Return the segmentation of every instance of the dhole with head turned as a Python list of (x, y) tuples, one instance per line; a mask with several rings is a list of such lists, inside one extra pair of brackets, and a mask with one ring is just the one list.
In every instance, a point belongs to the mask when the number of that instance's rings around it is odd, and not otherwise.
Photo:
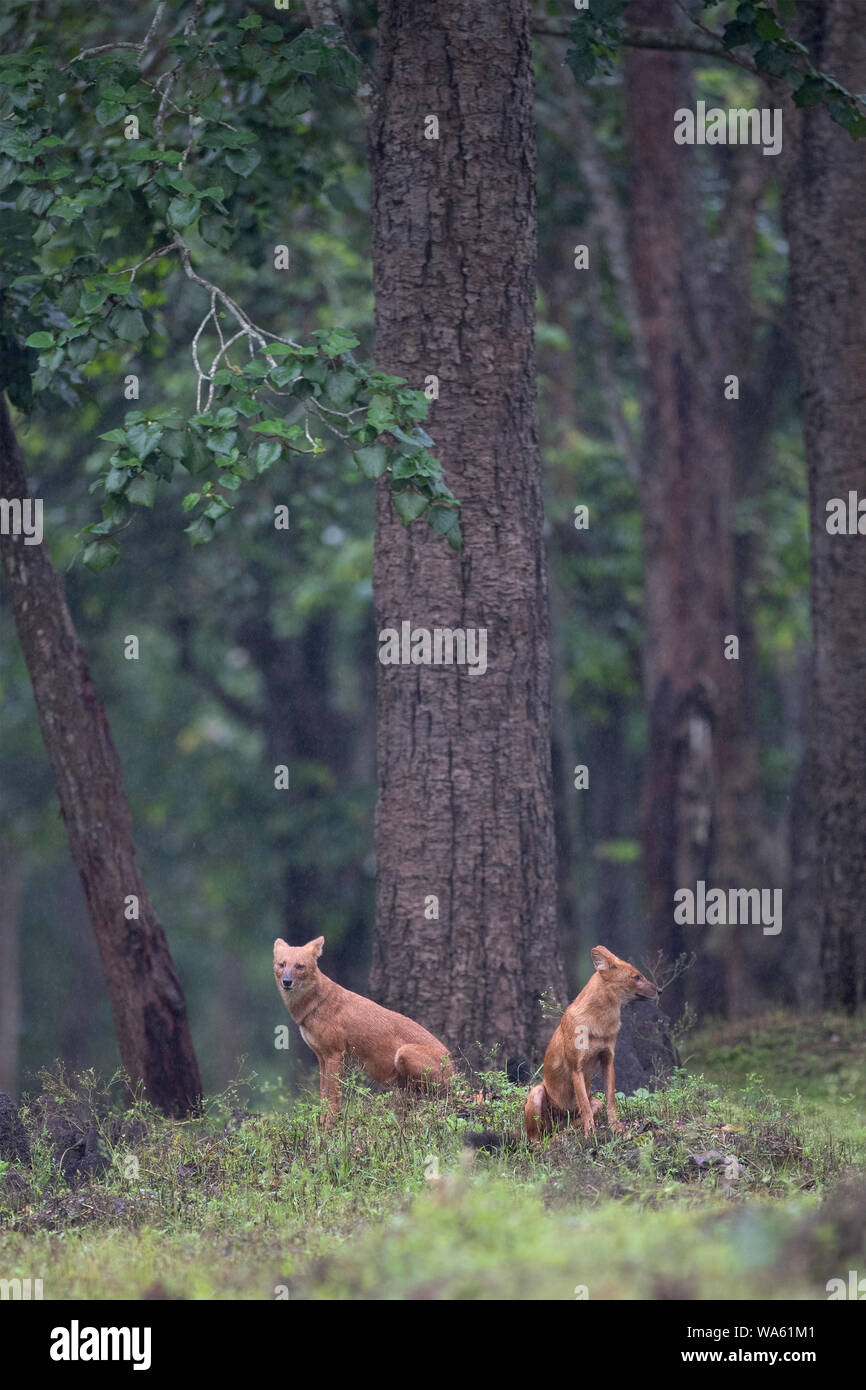
[(342, 1070), (346, 1058), (357, 1061), (374, 1080), (387, 1084), (421, 1087), (446, 1084), (455, 1071), (447, 1048), (419, 1024), (337, 984), (318, 970), (318, 960), (325, 942), (321, 936), (303, 946), (294, 948), (281, 939), (274, 942), (274, 974), (277, 987), (304, 1040), (319, 1060), (321, 1099), (327, 1103), (326, 1125), (339, 1114)]
[(597, 1064), (601, 1067), (609, 1125), (616, 1133), (622, 1130), (617, 1114), (615, 1093), (614, 1056), (622, 1006), (629, 1001), (639, 999), (658, 1000), (659, 990), (634, 967), (600, 945), (591, 951), (595, 971), (589, 982), (565, 1011), (545, 1053), (542, 1082), (531, 1089), (525, 1109), (526, 1134), (531, 1142), (537, 1142), (543, 1132), (553, 1129), (559, 1123), (569, 1124), (579, 1114), (586, 1137), (594, 1130), (596, 1113), (602, 1105), (588, 1093)]

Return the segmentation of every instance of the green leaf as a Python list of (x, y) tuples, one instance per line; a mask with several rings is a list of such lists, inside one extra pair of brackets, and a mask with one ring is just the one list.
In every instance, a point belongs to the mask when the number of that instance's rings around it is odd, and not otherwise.
[(42, 350), (53, 347), (54, 341), (52, 334), (44, 331), (38, 331), (30, 335), (26, 340), (25, 346)]
[(210, 469), (213, 463), (212, 455), (205, 447), (202, 441), (192, 436), (189, 451), (184, 461), (190, 473), (195, 474), (202, 473)]
[(755, 23), (756, 31), (762, 40), (767, 41), (784, 37), (784, 32), (772, 14), (768, 11), (760, 11), (757, 16)]
[(325, 385), (329, 372), (328, 362), (321, 358), (316, 359), (301, 364), (301, 368), (304, 378), (308, 381), (321, 386)]
[(129, 469), (113, 461), (104, 480), (104, 487), (106, 494), (110, 496), (123, 493), (129, 481)]
[(387, 467), (387, 450), (383, 445), (375, 444), (353, 452), (353, 459), (363, 475), (370, 479), (375, 479), (383, 475)]
[(250, 426), (251, 432), (271, 434), (284, 439), (292, 439), (297, 437), (297, 427), (288, 426), (284, 420), (279, 418), (272, 418)]
[(186, 436), (184, 431), (172, 429), (164, 433), (160, 441), (160, 452), (176, 462), (182, 460), (186, 451)]
[(151, 424), (134, 424), (129, 427), (127, 432), (130, 449), (142, 460), (155, 448), (162, 436), (163, 430), (159, 424), (149, 423)]
[(183, 229), (191, 225), (200, 214), (200, 203), (196, 197), (177, 197), (170, 200), (168, 211), (168, 217), (173, 226)]
[(433, 530), (439, 535), (447, 535), (455, 526), (459, 526), (459, 517), (456, 509), (434, 505), (429, 509), (427, 520)]
[(124, 341), (136, 343), (140, 341), (147, 336), (147, 328), (140, 310), (118, 307), (111, 316), (111, 325), (117, 337)]
[(367, 414), (367, 420), (379, 432), (389, 429), (395, 423), (392, 404), (390, 397), (376, 393), (371, 399)]
[(209, 517), (202, 515), (189, 525), (185, 529), (193, 545), (205, 543), (211, 540), (214, 532), (214, 521)]
[(111, 537), (101, 537), (86, 546), (83, 552), (82, 559), (85, 566), (93, 572), (97, 573), (115, 564), (119, 558), (120, 552), (119, 544)]
[(271, 382), (278, 387), (289, 385), (299, 377), (299, 369), (297, 364), (288, 364), (284, 363), (271, 369), (269, 374)]
[(80, 302), (80, 308), (82, 313), (89, 314), (102, 306), (109, 293), (108, 289), (102, 288), (101, 289), (87, 290), (82, 294)]
[(358, 346), (360, 341), (352, 332), (339, 328), (333, 328), (326, 330), (318, 330), (312, 335), (320, 340), (320, 350), (330, 357), (340, 355)]
[(429, 499), (421, 494), (413, 490), (391, 494), (395, 509), (403, 522), (408, 525), (422, 515), (429, 503)]
[(434, 445), (434, 441), (424, 429), (417, 425), (410, 433), (407, 433), (399, 427), (393, 427), (390, 432), (400, 441), (417, 448), (420, 446), (431, 447)]
[(126, 113), (126, 107), (111, 101), (100, 101), (94, 111), (94, 116), (98, 124), (102, 127), (112, 124), (122, 119)]
[(126, 490), (125, 495), (130, 502), (152, 508), (155, 500), (158, 480), (153, 473), (141, 472), (134, 477)]
[(219, 519), (228, 512), (232, 510), (231, 505), (225, 497), (220, 494), (215, 494), (211, 499), (210, 503), (203, 513), (204, 517), (215, 521)]
[(230, 455), (236, 443), (237, 437), (237, 432), (233, 430), (214, 430), (208, 432), (205, 438), (206, 447), (213, 453), (217, 455)]
[(277, 440), (267, 440), (259, 443), (255, 453), (255, 465), (257, 473), (261, 474), (269, 468), (281, 457), (282, 447)]
[(230, 151), (226, 157), (226, 163), (231, 170), (240, 176), (245, 176), (253, 172), (261, 161), (261, 155), (253, 149), (248, 148), (236, 151)]
[(349, 370), (343, 370), (332, 374), (325, 380), (325, 393), (327, 401), (338, 409), (343, 410), (354, 397), (357, 386), (357, 375)]

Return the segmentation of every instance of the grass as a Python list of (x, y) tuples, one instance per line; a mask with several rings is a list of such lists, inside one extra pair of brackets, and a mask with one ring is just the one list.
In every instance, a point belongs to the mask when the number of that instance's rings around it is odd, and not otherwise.
[[(615, 1137), (603, 1124), (591, 1142), (568, 1130), (533, 1153), (520, 1141), (493, 1152), (466, 1147), (469, 1131), (517, 1132), (526, 1092), (495, 1071), (459, 1084), (448, 1100), (413, 1100), (398, 1093), (377, 1093), (358, 1075), (346, 1087), (340, 1124), (320, 1133), (311, 1100), (290, 1101), (249, 1081), (209, 1101), (201, 1117), (171, 1122), (86, 1076), (48, 1075), (22, 1110), (33, 1148), (31, 1169), (0, 1165), (0, 1278), (43, 1278), (45, 1298), (318, 1299), (825, 1299), (827, 1280), (866, 1267), (866, 1184), (851, 1176), (863, 1162), (864, 1076), (855, 1070), (864, 1027), (846, 1020), (809, 1024), (814, 1073), (790, 1067), (790, 1043), (804, 1036), (802, 1021), (775, 1015), (754, 1023), (707, 1030), (693, 1040), (689, 1067), (666, 1090), (621, 1101), (626, 1133)], [(94, 1170), (71, 1179), (61, 1171), (62, 1148), (91, 1125)], [(826, 1077), (841, 1078), (835, 1101)]]
[(704, 1075), (726, 1090), (759, 1085), (795, 1105), (798, 1109), (830, 1122), (836, 1131), (847, 1136), (859, 1150), (866, 1149), (866, 1018), (852, 1019), (843, 1015), (805, 1016), (776, 1012), (745, 1021), (714, 1024), (690, 1039), (685, 1050)]

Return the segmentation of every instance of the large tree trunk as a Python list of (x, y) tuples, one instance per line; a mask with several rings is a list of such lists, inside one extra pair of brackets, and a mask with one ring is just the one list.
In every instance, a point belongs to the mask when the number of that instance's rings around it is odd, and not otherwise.
[[(848, 501), (849, 490), (866, 497), (863, 434), (866, 370), (866, 142), (853, 142), (820, 106), (800, 112), (786, 111), (786, 139), (795, 136), (795, 153), (786, 190), (786, 216), (791, 258), (792, 294), (799, 348), (811, 519), (811, 589), (814, 647), (812, 771), (817, 799), (817, 902), (825, 1005), (854, 1011), (866, 999), (866, 943), (862, 926), (866, 887), (866, 647), (863, 636), (866, 607), (866, 536), (832, 535), (827, 532), (827, 502), (836, 497)], [(857, 93), (866, 89), (866, 35), (863, 6), (856, 0), (801, 0), (801, 37), (817, 66)]]
[[(702, 965), (697, 993), (735, 1009), (744, 928), (726, 926), (708, 953), (707, 927), (683, 928), (673, 921), (674, 892), (703, 880), (715, 887), (759, 886), (752, 848), (759, 814), (757, 748), (748, 728), (750, 700), (743, 681), (752, 656), (747, 633), (739, 631), (731, 507), (742, 401), (724, 400), (724, 377), (744, 374), (749, 341), (747, 268), (757, 187), (749, 186), (748, 170), (729, 210), (737, 219), (737, 233), (711, 246), (701, 218), (693, 152), (679, 147), (673, 141), (672, 112), (691, 101), (688, 63), (680, 54), (630, 50), (625, 63), (630, 136), (632, 266), (645, 362), (641, 480), (645, 558), (645, 689), (649, 726), (642, 813), (644, 856), (653, 946), (674, 957), (685, 950), (698, 949)], [(639, 24), (668, 28), (678, 13), (672, 0), (632, 0), (628, 17)], [(728, 635), (741, 636), (740, 660), (726, 660), (723, 649)], [(685, 993), (678, 984), (666, 997), (667, 1008), (677, 1009)]]
[[(373, 241), (378, 365), (420, 387), (431, 373), (439, 378), (440, 399), (432, 406), (429, 429), (461, 507), (464, 553), (458, 557), (421, 522), (404, 530), (383, 487), (379, 495), (374, 583), (379, 631), (402, 624), (487, 629), (488, 669), (482, 676), (457, 667), (393, 666), (379, 668), (377, 859), (378, 898), (371, 988), (379, 1000), (415, 1016), (457, 1051), (477, 1060), (479, 1048), (499, 1044), (508, 1055), (539, 1051), (549, 1035), (538, 1001), (546, 991), (564, 1001), (565, 987), (557, 930), (551, 770), (549, 632), (533, 350), (535, 243), (533, 88), (527, 0), (478, 7), (467, 0), (384, 0), (379, 12), (379, 95), (370, 130), (373, 189)], [(439, 118), (439, 139), (424, 139), (426, 115)], [(438, 921), (423, 915), (428, 894), (439, 897)]]
[[(170, 1114), (184, 1114), (200, 1095), (201, 1084), (188, 1026), (185, 1001), (162, 927), (146, 893), (137, 864), (130, 811), (122, 783), (120, 763), (67, 606), (64, 592), (45, 545), (26, 545), (23, 536), (0, 536), (0, 551), (15, 623), (32, 684), (41, 731), (53, 768), (72, 855), (81, 877), (111, 999), (121, 1058), (132, 1083), (144, 1082), (148, 1100)], [(0, 497), (24, 499), (29, 494), (24, 463), (4, 399), (0, 396)], [(125, 901), (132, 896), (138, 899), (138, 920), (125, 918)]]

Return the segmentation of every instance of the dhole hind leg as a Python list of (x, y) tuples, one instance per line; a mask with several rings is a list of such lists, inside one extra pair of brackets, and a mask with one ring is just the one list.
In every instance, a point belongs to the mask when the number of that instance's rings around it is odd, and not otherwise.
[(417, 1044), (406, 1044), (397, 1049), (394, 1060), (397, 1084), (402, 1087), (412, 1087), (416, 1089), (437, 1091), (447, 1087), (449, 1079), (453, 1074), (453, 1065), (448, 1058), (430, 1048)]
[(552, 1108), (547, 1090), (542, 1082), (531, 1089), (524, 1110), (527, 1140), (533, 1144), (539, 1143), (542, 1135), (550, 1131), (553, 1127)]

